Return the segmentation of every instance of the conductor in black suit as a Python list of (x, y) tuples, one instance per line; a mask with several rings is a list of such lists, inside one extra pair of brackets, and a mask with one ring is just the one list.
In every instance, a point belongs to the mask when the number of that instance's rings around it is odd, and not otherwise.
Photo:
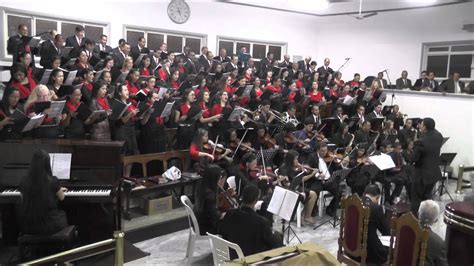
[(388, 247), (383, 246), (377, 234), (377, 230), (384, 236), (388, 236), (390, 233), (390, 228), (385, 217), (382, 206), (378, 204), (380, 197), (381, 192), (378, 186), (374, 184), (371, 184), (366, 187), (363, 194), (363, 200), (364, 204), (370, 208), (370, 214), (368, 227), (367, 242), (367, 263), (374, 264), (382, 264), (387, 261), (388, 253)]
[(442, 145), (443, 138), (442, 134), (435, 129), (435, 121), (431, 118), (424, 118), (420, 126), (421, 138), (415, 142), (414, 150), (412, 160), (415, 167), (415, 172), (411, 190), (412, 196), (411, 209), (414, 214), (416, 214), (418, 210), (421, 201), (428, 199), (431, 199), (433, 187), (437, 181), (441, 179), (441, 174), (439, 166), (440, 164), (440, 149)]
[(426, 253), (425, 258), (425, 264), (428, 265), (447, 266), (447, 251), (445, 243), (442, 238), (435, 233), (431, 230), (431, 226), (436, 223), (440, 214), (440, 210), (439, 206), (435, 201), (431, 200), (426, 200), (420, 203), (420, 207), (418, 211), (418, 216), (420, 223), (425, 225), (429, 227), (429, 237), (427, 243)]
[(401, 74), (401, 77), (396, 80), (396, 89), (400, 90), (406, 88), (411, 88), (412, 86), (411, 80), (407, 78), (408, 74), (406, 70), (403, 70)]
[(452, 78), (449, 79), (444, 82), (439, 86), (437, 90), (438, 92), (457, 93), (462, 93), (464, 90), (465, 86), (464, 82), (460, 81), (460, 74), (456, 72), (454, 72)]
[(256, 213), (254, 209), (260, 192), (259, 188), (253, 185), (249, 185), (243, 190), (242, 199), (242, 206), (238, 209), (232, 209), (228, 211), (219, 226), (218, 231), (226, 240), (238, 244), (242, 250), (245, 256), (277, 248), (282, 246), (282, 239), (281, 235), (273, 233), (271, 226), (269, 221)]
[(133, 45), (130, 50), (130, 55), (135, 63), (136, 59), (137, 60), (141, 53), (142, 54), (149, 54), (150, 51), (149, 50), (146, 46), (145, 48), (146, 43), (146, 39), (142, 36), (143, 37), (139, 37), (137, 44), (138, 45)]

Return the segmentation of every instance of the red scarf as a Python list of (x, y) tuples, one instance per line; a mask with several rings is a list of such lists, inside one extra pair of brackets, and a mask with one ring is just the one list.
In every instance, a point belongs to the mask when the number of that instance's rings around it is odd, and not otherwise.
[(148, 68), (145, 69), (145, 68), (141, 70), (140, 73), (141, 76), (146, 76), (146, 77), (150, 76), (150, 72)]
[(67, 108), (71, 111), (74, 112), (76, 112), (77, 109), (81, 103), (81, 102), (76, 103), (78, 104), (73, 104), (72, 102), (68, 101), (66, 103)]
[(12, 81), (11, 85), (14, 87), (18, 88), (18, 89), (20, 93), (20, 99), (26, 99), (31, 93), (33, 89), (36, 85), (36, 83), (32, 78), (28, 77), (27, 76), (28, 82), (29, 83), (24, 85), (17, 81), (16, 80)]
[(86, 82), (84, 82), (83, 85), (90, 93), (91, 91), (92, 93), (93, 87), (92, 83)]
[(109, 110), (110, 108), (110, 107), (106, 98), (104, 97), (97, 97), (97, 104), (98, 102), (99, 106), (101, 106), (103, 110)]
[(203, 112), (202, 114), (203, 118), (207, 118), (210, 117), (210, 112), (208, 107), (207, 107), (205, 102), (203, 101), (202, 100), (199, 104), (200, 107)]

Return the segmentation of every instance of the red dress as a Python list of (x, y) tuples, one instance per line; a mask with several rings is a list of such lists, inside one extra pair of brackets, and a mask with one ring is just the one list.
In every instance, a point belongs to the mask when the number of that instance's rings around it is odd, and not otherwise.
[(315, 95), (313, 91), (312, 91), (309, 93), (310, 97), (310, 101), (313, 102), (318, 102), (322, 101), (322, 98), (323, 96), (321, 91), (318, 91)]
[(295, 83), (296, 83), (296, 87), (299, 89), (303, 87), (304, 85), (303, 81), (298, 79)]
[(142, 76), (149, 77), (150, 75), (150, 70), (148, 68), (144, 68), (140, 70), (140, 76)]
[(158, 71), (159, 78), (164, 81), (168, 80), (169, 75), (167, 71), (166, 71), (162, 68), (161, 67)]

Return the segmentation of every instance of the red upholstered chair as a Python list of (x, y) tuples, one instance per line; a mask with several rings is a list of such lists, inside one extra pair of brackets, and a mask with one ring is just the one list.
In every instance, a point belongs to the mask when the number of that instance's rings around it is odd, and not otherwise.
[(355, 194), (353, 194), (347, 198), (342, 200), (342, 213), (341, 218), (340, 233), (338, 241), (339, 247), (337, 257), (338, 261), (345, 263), (348, 265), (366, 265), (367, 249), (367, 238), (370, 210), (368, 207), (364, 206), (360, 198)]
[(429, 229), (421, 226), (419, 222), (411, 212), (404, 214), (398, 218), (396, 217), (392, 217), (391, 224), (391, 235), (388, 259), (388, 264), (398, 266), (418, 265), (422, 266), (424, 263), (426, 252), (426, 248), (429, 235)]

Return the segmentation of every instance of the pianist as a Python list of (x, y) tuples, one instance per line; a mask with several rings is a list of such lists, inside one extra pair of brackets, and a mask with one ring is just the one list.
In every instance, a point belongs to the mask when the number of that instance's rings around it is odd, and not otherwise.
[(21, 211), (21, 220), (22, 232), (27, 234), (42, 235), (49, 235), (57, 232), (67, 226), (67, 220), (65, 212), (58, 209), (58, 200), (64, 200), (66, 188), (60, 186), (58, 179), (54, 176), (52, 176), (52, 172), (50, 164), (50, 156), (45, 150), (38, 150), (34, 152), (27, 176), (22, 178), (19, 189), (22, 194)]

